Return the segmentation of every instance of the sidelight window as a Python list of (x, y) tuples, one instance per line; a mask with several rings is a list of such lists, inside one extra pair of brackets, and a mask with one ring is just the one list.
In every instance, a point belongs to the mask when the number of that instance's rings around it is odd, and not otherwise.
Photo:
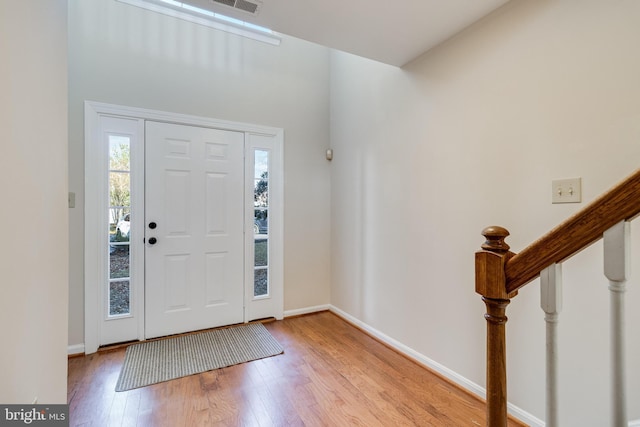
[(255, 150), (254, 159), (254, 266), (254, 297), (261, 297), (269, 295), (269, 185), (269, 151), (261, 150)]
[(108, 298), (108, 317), (127, 315), (131, 314), (130, 259), (131, 205), (131, 181), (130, 162), (131, 142), (129, 136), (109, 135), (109, 222), (108, 226), (109, 240), (109, 248), (108, 253), (109, 261)]

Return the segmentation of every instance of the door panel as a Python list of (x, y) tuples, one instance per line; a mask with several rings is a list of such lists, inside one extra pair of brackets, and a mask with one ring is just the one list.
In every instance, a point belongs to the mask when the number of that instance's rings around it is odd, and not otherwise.
[[(243, 268), (244, 246), (244, 133), (154, 122), (147, 122), (146, 127), (145, 268), (146, 274), (145, 334), (148, 338), (242, 322), (244, 318), (243, 310), (244, 274)], [(157, 225), (153, 230), (149, 226), (152, 221)]]

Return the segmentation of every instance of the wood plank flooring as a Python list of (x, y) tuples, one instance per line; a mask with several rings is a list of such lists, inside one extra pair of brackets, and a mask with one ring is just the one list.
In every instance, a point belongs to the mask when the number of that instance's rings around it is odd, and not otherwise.
[[(124, 348), (69, 359), (68, 395), (71, 426), (165, 426), (169, 427), (220, 426), (485, 426), (484, 403), (472, 395), (452, 385), (437, 375), (398, 354), (330, 312), (323, 312), (274, 322), (264, 325), (286, 350), (282, 355), (191, 376), (117, 394), (114, 389), (124, 358)], [(522, 426), (511, 419), (509, 426)]]

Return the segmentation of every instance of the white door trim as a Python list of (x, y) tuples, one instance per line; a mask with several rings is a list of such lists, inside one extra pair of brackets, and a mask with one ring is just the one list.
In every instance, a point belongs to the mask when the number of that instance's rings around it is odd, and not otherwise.
[[(84, 251), (85, 289), (85, 354), (97, 352), (99, 345), (101, 314), (101, 303), (96, 284), (102, 280), (108, 267), (103, 260), (107, 245), (102, 245), (103, 237), (98, 234), (102, 228), (101, 224), (106, 224), (106, 195), (101, 191), (106, 175), (102, 169), (94, 167), (97, 161), (105, 160), (106, 149), (95, 142), (100, 140), (100, 117), (105, 115), (131, 119), (148, 120), (245, 132), (245, 139), (253, 135), (267, 136), (273, 139), (276, 148), (274, 153), (282, 166), (284, 129), (271, 127), (154, 110), (89, 101), (85, 101), (85, 246)], [(270, 213), (271, 225), (275, 231), (277, 224), (280, 231), (270, 236), (273, 253), (270, 262), (270, 267), (275, 274), (270, 280), (277, 300), (275, 316), (278, 320), (283, 318), (283, 222), (284, 215), (282, 167), (272, 178), (273, 186), (272, 191), (277, 187), (279, 191), (270, 195)], [(138, 339), (144, 339), (144, 302), (142, 286), (137, 286), (138, 295), (133, 297), (138, 318)], [(132, 164), (132, 173), (144, 172), (144, 158), (140, 157), (142, 164)], [(250, 320), (248, 310), (251, 303), (248, 297), (245, 301), (245, 321)], [(245, 222), (252, 225), (253, 218), (245, 218)], [(134, 203), (140, 203), (139, 210), (144, 202), (132, 200), (132, 209)], [(244, 196), (252, 202), (253, 193)], [(136, 219), (143, 222), (143, 215), (138, 215)], [(132, 251), (136, 245), (143, 249), (143, 245), (132, 244)], [(143, 280), (143, 270), (137, 274)], [(145, 229), (142, 222), (138, 229)], [(245, 283), (245, 287), (254, 285)], [(252, 227), (247, 229), (252, 232)]]

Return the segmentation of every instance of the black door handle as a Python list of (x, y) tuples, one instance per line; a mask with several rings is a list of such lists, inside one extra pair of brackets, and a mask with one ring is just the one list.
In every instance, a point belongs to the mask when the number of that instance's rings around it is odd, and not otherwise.
[(150, 222), (148, 226), (149, 226), (150, 229), (155, 229), (157, 226), (158, 225), (154, 222)]
[(157, 243), (157, 239), (155, 237), (151, 237), (150, 239), (149, 237), (148, 243), (151, 245), (153, 245)]

